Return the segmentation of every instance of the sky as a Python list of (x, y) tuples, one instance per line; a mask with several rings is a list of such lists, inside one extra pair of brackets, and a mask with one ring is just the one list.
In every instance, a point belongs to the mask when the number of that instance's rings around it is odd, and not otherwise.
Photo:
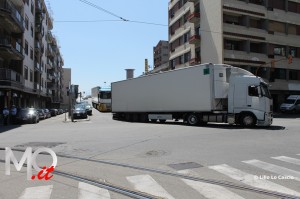
[[(153, 48), (161, 40), (168, 40), (168, 4), (169, 0), (71, 0), (45, 0), (54, 20), (54, 27), (52, 32), (56, 37), (59, 43), (61, 53), (64, 59), (64, 68), (72, 68), (72, 84), (79, 85), (79, 90), (87, 94), (91, 94), (91, 88), (97, 86), (109, 86), (111, 82), (123, 80), (126, 78), (126, 74), (125, 69), (130, 68), (135, 69), (134, 74), (135, 78), (144, 72), (144, 68), (145, 59), (148, 59), (148, 64), (153, 68)], [(160, 25), (155, 25), (122, 21), (120, 17), (126, 20), (158, 24)], [(94, 5), (88, 5), (88, 1)]]

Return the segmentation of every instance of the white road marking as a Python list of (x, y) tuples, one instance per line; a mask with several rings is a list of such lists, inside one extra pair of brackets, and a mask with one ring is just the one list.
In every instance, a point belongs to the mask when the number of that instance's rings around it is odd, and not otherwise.
[[(244, 198), (238, 195), (218, 185), (208, 184), (210, 183), (205, 183), (197, 181), (182, 179), (183, 182), (194, 189), (198, 192), (205, 197), (209, 199), (242, 199)], [(178, 173), (187, 175), (196, 176), (198, 175), (193, 172), (194, 171), (188, 170), (180, 170), (182, 171), (178, 171)]]
[(110, 195), (108, 190), (97, 187), (86, 183), (80, 182), (79, 182), (78, 186), (79, 190), (78, 195), (78, 199), (110, 199)]
[(140, 175), (136, 176), (130, 176), (126, 177), (128, 181), (132, 184), (133, 184), (135, 189), (155, 196), (170, 199), (174, 199), (174, 197), (172, 196), (160, 185), (149, 175)]
[(277, 157), (273, 157), (271, 158), (286, 162), (298, 165), (300, 165), (300, 160), (298, 159), (285, 156), (281, 156)]
[(262, 169), (268, 171), (279, 174), (279, 175), (293, 177), (294, 179), (295, 180), (300, 181), (300, 172), (289, 169), (279, 166), (268, 163), (262, 161), (256, 160), (250, 160), (246, 161), (241, 161), (243, 162), (251, 165)]
[(47, 186), (31, 187), (25, 189), (22, 194), (19, 198), (20, 199), (50, 199), (52, 190), (53, 190), (53, 185), (51, 185)]
[(272, 182), (265, 179), (262, 179), (257, 176), (250, 174), (244, 172), (224, 164), (221, 165), (211, 166), (209, 168), (219, 172), (231, 178), (236, 180), (253, 187), (269, 190), (296, 196), (300, 196), (300, 193), (285, 187)]

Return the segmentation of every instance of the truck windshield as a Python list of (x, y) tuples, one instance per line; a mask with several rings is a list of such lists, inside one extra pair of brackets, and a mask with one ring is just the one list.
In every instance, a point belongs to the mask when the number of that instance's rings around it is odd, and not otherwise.
[(100, 98), (103, 99), (111, 99), (111, 92), (109, 91), (101, 91), (100, 94)]
[(272, 98), (272, 97), (268, 88), (267, 84), (263, 83), (261, 83), (262, 96), (264, 96), (270, 99)]

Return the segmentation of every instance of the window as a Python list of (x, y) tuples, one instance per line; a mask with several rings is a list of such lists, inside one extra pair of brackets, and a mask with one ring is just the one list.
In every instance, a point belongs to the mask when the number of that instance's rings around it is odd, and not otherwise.
[(33, 82), (33, 72), (34, 71), (30, 70), (30, 82)]
[(24, 76), (25, 80), (28, 80), (28, 68), (29, 67), (25, 66), (24, 71)]
[(34, 4), (33, 0), (31, 0), (31, 13), (34, 14)]
[(275, 46), (274, 49), (274, 55), (286, 56), (284, 55), (286, 55), (286, 51), (285, 47), (281, 46)]
[(33, 32), (33, 28), (32, 24), (30, 29), (31, 33), (31, 37), (33, 38), (34, 34)]
[(277, 79), (281, 79), (286, 80), (286, 69), (276, 68), (275, 71), (275, 78)]
[(288, 10), (289, 12), (300, 13), (300, 3), (299, 3), (288, 1)]
[(248, 95), (250, 96), (259, 97), (259, 95), (258, 86), (249, 86), (248, 89)]
[(300, 71), (294, 70), (289, 70), (289, 80), (300, 80)]
[(25, 54), (28, 55), (28, 52), (29, 48), (27, 40), (25, 40), (25, 47), (24, 51), (25, 49)]
[(26, 30), (28, 30), (29, 24), (29, 20), (27, 14), (25, 17), (25, 26)]
[(33, 48), (31, 46), (30, 51), (30, 59), (34, 60), (33, 59)]
[(286, 33), (286, 28), (285, 23), (274, 21), (269, 21), (269, 31), (273, 32)]
[(190, 33), (189, 32), (183, 35), (184, 44), (185, 43), (189, 41), (189, 37)]
[(186, 53), (184, 55), (184, 61), (185, 63), (189, 61), (190, 59), (190, 52)]

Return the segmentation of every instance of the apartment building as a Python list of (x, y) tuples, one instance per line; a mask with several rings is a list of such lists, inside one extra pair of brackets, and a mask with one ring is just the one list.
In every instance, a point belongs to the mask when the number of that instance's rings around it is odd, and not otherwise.
[[(16, 105), (20, 107), (58, 107), (61, 99), (61, 85), (63, 60), (56, 42), (55, 38), (49, 36), (53, 25), (53, 21), (46, 7), (44, 0), (0, 0), (0, 108)], [(54, 87), (48, 85), (50, 80), (51, 84), (54, 80)], [(52, 65), (48, 63), (53, 63)]]
[[(224, 63), (243, 68), (264, 78), (271, 85), (270, 89), (273, 97), (275, 111), (285, 97), (291, 94), (300, 94), (300, 0), (171, 0), (169, 3), (169, 34), (170, 56), (170, 68), (174, 69), (201, 63)], [(287, 56), (292, 55), (292, 63), (288, 64)]]
[(155, 72), (164, 71), (169, 69), (169, 43), (168, 41), (160, 40), (156, 46), (154, 47), (153, 48), (153, 65), (154, 63), (153, 70), (150, 72)]

